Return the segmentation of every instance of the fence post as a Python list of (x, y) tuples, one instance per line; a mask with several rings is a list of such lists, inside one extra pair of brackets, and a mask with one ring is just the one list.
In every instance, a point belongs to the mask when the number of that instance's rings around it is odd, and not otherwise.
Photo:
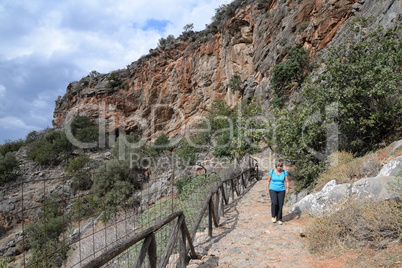
[(258, 161), (256, 164), (256, 179), (259, 180), (259, 170)]
[(181, 215), (178, 220), (178, 222), (180, 229), (180, 237), (179, 254), (180, 258), (179, 263), (179, 267), (181, 268), (185, 268), (186, 266), (187, 261), (186, 246), (186, 235), (185, 231), (183, 227), (184, 223), (184, 215)]
[(220, 188), (222, 193), (222, 199), (226, 205), (228, 204), (228, 200), (225, 193), (225, 184), (223, 183)]
[[(190, 257), (194, 259), (195, 259), (199, 258), (196, 253), (195, 250), (193, 243), (193, 241), (190, 233), (187, 227), (185, 220), (185, 216), (183, 213), (183, 222), (181, 226), (182, 232), (184, 232), (185, 236), (187, 237), (189, 249), (190, 251)], [(188, 249), (185, 250), (188, 251)]]
[(219, 206), (220, 208), (220, 204), (219, 200), (220, 202), (219, 188), (218, 188), (215, 195), (214, 212), (215, 217), (217, 222), (221, 221), (220, 220), (220, 211)]
[(209, 201), (208, 218), (208, 233), (209, 237), (212, 237), (212, 220), (213, 214), (212, 216), (213, 210), (212, 195), (211, 198)]
[(179, 217), (173, 229), (165, 251), (160, 263), (158, 267), (161, 268), (165, 268), (168, 263), (168, 262), (173, 250), (173, 248), (177, 239), (178, 234), (179, 230), (180, 222), (180, 217)]
[(220, 186), (221, 191), (220, 206), (220, 212), (222, 217), (224, 217), (224, 206), (226, 201), (225, 198), (226, 200), (224, 193), (223, 184), (221, 188)]
[(155, 235), (153, 232), (151, 235), (151, 242), (148, 249), (148, 254), (150, 265), (151, 268), (156, 268), (157, 266), (157, 247), (156, 242)]
[(231, 190), (232, 198), (232, 203), (234, 199), (234, 195), (235, 189), (234, 183), (233, 180), (235, 179), (231, 179), (230, 182), (231, 182), (231, 186), (232, 192)]
[[(243, 190), (247, 188), (246, 180), (244, 178), (245, 174), (244, 171), (241, 175), (241, 179), (243, 187)], [(249, 171), (246, 172), (249, 173)]]
[(136, 262), (134, 266), (136, 268), (140, 268), (145, 258), (146, 254), (152, 252), (152, 258), (149, 254), (150, 265), (152, 268), (156, 268), (156, 252), (155, 237), (154, 233), (151, 233), (150, 235), (146, 237), (143, 243), (138, 257)]

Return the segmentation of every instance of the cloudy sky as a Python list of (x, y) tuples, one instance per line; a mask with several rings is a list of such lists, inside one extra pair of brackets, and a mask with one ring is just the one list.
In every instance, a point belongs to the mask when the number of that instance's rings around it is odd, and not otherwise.
[(94, 70), (104, 73), (123, 68), (143, 55), (147, 55), (150, 48), (156, 48), (159, 39), (172, 33), (176, 37), (182, 33), (185, 25), (193, 23), (195, 31), (203, 30), (206, 24), (210, 24), (216, 8), (232, 1), (224, 0), (59, 0), (0, 0), (0, 144), (10, 140), (24, 139), (30, 131), (52, 127), (53, 111), (57, 97), (64, 94), (69, 83), (80, 79)]

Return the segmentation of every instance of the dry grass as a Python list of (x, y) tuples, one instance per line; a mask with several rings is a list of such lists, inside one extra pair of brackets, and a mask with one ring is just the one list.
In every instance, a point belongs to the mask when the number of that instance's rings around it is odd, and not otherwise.
[(358, 165), (354, 162), (353, 154), (346, 152), (335, 152), (329, 156), (329, 168), (321, 174), (317, 181), (316, 189), (321, 189), (325, 184), (334, 179), (339, 183), (346, 183), (355, 178), (358, 173)]
[(339, 152), (335, 152), (328, 157), (329, 166), (320, 176), (317, 181), (315, 188), (317, 191), (321, 189), (325, 186), (325, 184), (334, 179), (336, 180), (338, 184), (343, 183), (349, 183), (362, 178), (373, 177), (377, 176), (382, 166), (398, 156), (402, 156), (402, 146), (397, 144), (396, 146), (389, 146), (387, 147), (359, 158), (354, 158), (352, 154), (344, 151)]
[(310, 219), (306, 231), (306, 235), (308, 247), (311, 252), (321, 252), (339, 250), (350, 248), (368, 247), (378, 249), (385, 248), (392, 242), (402, 243), (402, 205), (396, 201), (385, 201), (377, 203), (367, 200), (357, 200), (353, 199), (336, 206), (333, 214), (323, 217), (315, 217)]

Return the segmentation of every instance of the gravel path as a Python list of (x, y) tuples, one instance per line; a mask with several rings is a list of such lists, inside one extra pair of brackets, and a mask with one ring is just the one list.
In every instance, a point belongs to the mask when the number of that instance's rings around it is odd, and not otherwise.
[(265, 191), (266, 180), (260, 180), (242, 197), (233, 203), (233, 204), (225, 213), (225, 218), (221, 218), (221, 222), (220, 227), (213, 230), (213, 237), (208, 239), (205, 234), (203, 243), (199, 243), (199, 246), (208, 252), (208, 256), (204, 257), (202, 261), (191, 261), (189, 267), (269, 267), (313, 267), (309, 253), (305, 248), (300, 233), (303, 227), (301, 219), (294, 219), (289, 221), (285, 221), (283, 225), (274, 224), (271, 222), (270, 209), (270, 201)]
[[(281, 225), (271, 223), (270, 206), (270, 201), (265, 191), (266, 180), (261, 180), (256, 183), (245, 195), (236, 200), (225, 210), (225, 218), (221, 218), (220, 227), (213, 229), (213, 237), (209, 238), (206, 232), (198, 237), (196, 244), (199, 252), (203, 252), (204, 257), (200, 260), (191, 260), (187, 268), (206, 268), (215, 267), (230, 268), (245, 267), (268, 268), (285, 268), (289, 267), (304, 268), (356, 268), (379, 267), (402, 267), (402, 243), (394, 244), (383, 250), (377, 250), (365, 248), (355, 251), (351, 250), (342, 254), (335, 254), (328, 252), (322, 254), (310, 254), (305, 246), (306, 238), (301, 237), (309, 216), (304, 216), (286, 221)], [(285, 207), (284, 214), (288, 211)]]

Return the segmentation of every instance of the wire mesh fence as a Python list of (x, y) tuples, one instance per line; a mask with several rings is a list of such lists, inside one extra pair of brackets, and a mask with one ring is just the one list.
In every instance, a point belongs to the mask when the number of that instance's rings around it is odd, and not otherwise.
[[(103, 254), (115, 250), (131, 238), (156, 226), (174, 213), (181, 212), (176, 216), (184, 215), (185, 223), (192, 239), (197, 231), (204, 231), (211, 223), (208, 213), (207, 198), (214, 199), (214, 217), (219, 215), (218, 211), (223, 211), (223, 205), (240, 193), (248, 185), (241, 182), (250, 179), (257, 164), (249, 159), (235, 171), (232, 167), (219, 173), (204, 173), (186, 179), (186, 184), (179, 193), (174, 173), (167, 178), (149, 178), (145, 184), (120, 205), (118, 196), (113, 196), (117, 204), (102, 204), (94, 189), (83, 191), (74, 191), (71, 186), (72, 178), (64, 174), (54, 178), (35, 179), (0, 188), (1, 203), (17, 206), (13, 209), (7, 208), (8, 213), (1, 212), (2, 222), (13, 222), (19, 231), (13, 233), (13, 237), (2, 238), (2, 243), (7, 243), (3, 250), (3, 263), (10, 261), (10, 267), (83, 267)], [(168, 257), (170, 264), (179, 262), (180, 243), (169, 244), (177, 224), (177, 220), (172, 220), (151, 232), (158, 261)], [(110, 260), (104, 263), (102, 267), (135, 267), (144, 246), (141, 240), (118, 253)], [(144, 261), (140, 267), (149, 267), (151, 262)], [(210, 195), (215, 191), (215, 196)], [(171, 247), (169, 252), (166, 247)]]

